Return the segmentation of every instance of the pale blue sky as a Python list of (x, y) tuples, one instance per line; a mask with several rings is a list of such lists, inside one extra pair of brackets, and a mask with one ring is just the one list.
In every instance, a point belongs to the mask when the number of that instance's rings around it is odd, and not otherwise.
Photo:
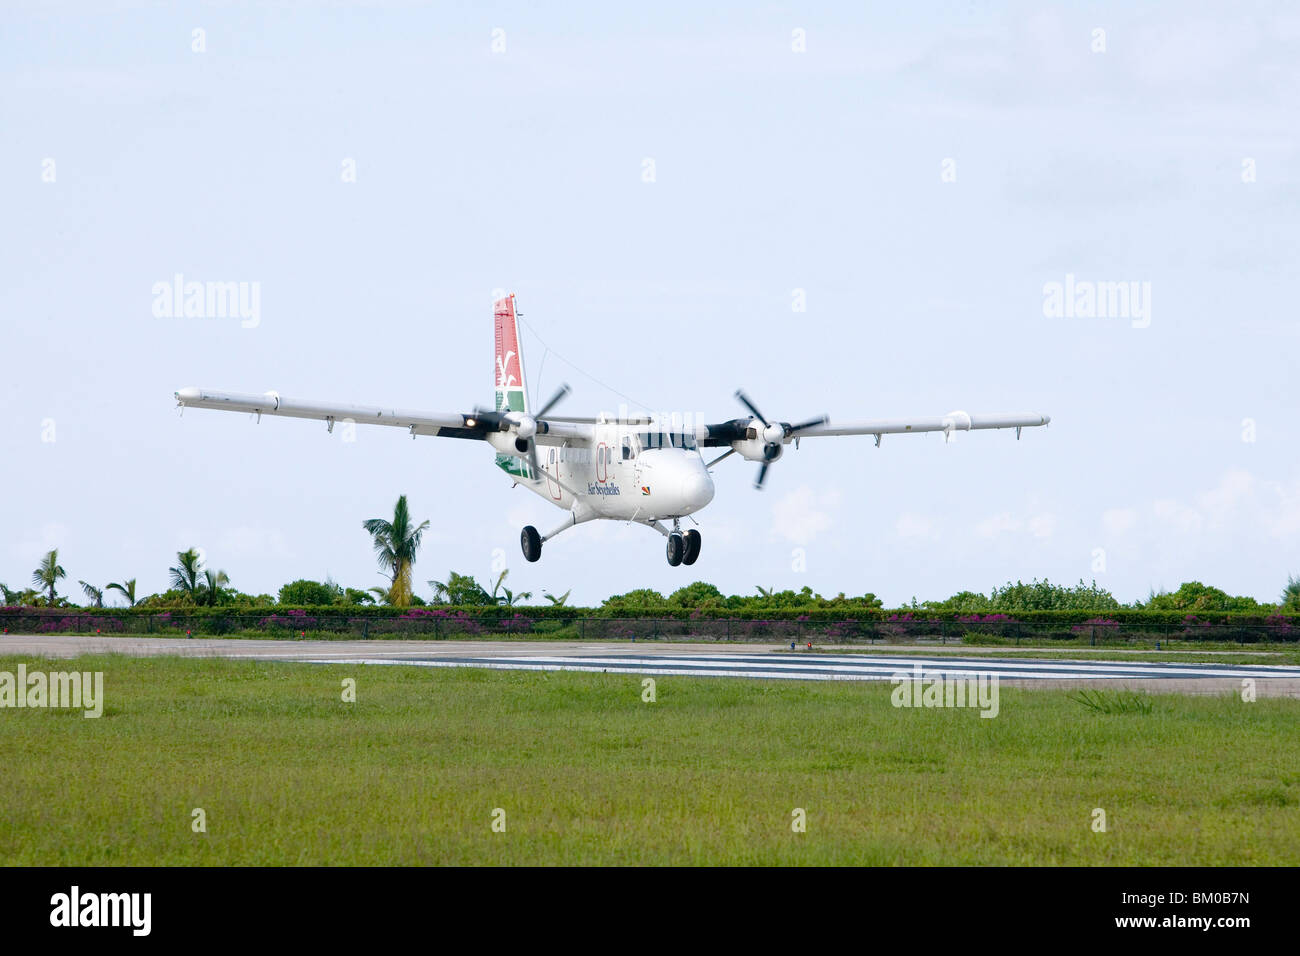
[[(495, 547), (504, 550), (515, 589), (565, 592), (584, 603), (644, 585), (667, 591), (699, 578), (735, 592), (770, 586), (878, 594), (891, 604), (1028, 578), (1095, 579), (1125, 601), (1193, 578), (1272, 601), (1300, 564), (1300, 471), (1296, 457), (1300, 14), (1289, 4), (964, 4), (583, 5), (525, 4), (7, 4), (0, 14), (0, 305), (2, 309), (0, 582), (24, 583), (43, 551), (57, 545), (73, 583), (138, 577), (143, 590), (162, 590), (174, 551), (196, 544), (245, 592), (271, 591), (300, 576), (366, 587), (380, 583), (361, 521), (387, 513), (400, 492), (433, 525), (415, 574), (420, 584), (454, 569), (488, 579)], [(660, 535), (603, 522), (558, 537), (535, 566), (518, 554), (520, 525), (553, 526), (560, 514), (495, 471), (487, 447), (370, 428), (349, 445), (314, 424), (174, 409), (171, 392), (185, 385), (450, 411), (491, 401), (491, 291), (509, 288), (537, 333), (577, 367), (653, 408), (732, 418), (739, 385), (772, 417), (842, 419), (987, 411), (1049, 412), (1050, 429), (960, 436), (807, 441), (777, 464), (761, 494), (750, 487), (756, 466), (732, 458), (717, 468), (717, 499), (699, 517), (705, 548), (695, 569), (667, 567)], [(1152, 321), (1043, 317), (1043, 285), (1065, 277), (1152, 283)], [(261, 283), (261, 320), (155, 318), (150, 288), (180, 272), (190, 279)], [(616, 408), (620, 399), (525, 335), (527, 370), (538, 392), (571, 382), (570, 415)], [(807, 53), (791, 51), (792, 30), (806, 30)], [(793, 289), (806, 289), (807, 312), (791, 311)], [(344, 159), (356, 160), (357, 182), (340, 181)], [(191, 52), (193, 28), (205, 30), (206, 52)], [(955, 160), (956, 182), (940, 182), (944, 159)], [(808, 570), (790, 569), (799, 546)]]

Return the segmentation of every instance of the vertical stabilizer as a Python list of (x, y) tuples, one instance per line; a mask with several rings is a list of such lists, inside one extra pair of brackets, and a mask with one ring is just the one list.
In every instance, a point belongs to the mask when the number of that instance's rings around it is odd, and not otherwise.
[(497, 410), (528, 411), (528, 403), (514, 298), (512, 294), (494, 302), (495, 348), (495, 362), (494, 373)]
[[(529, 410), (521, 346), (514, 300), (514, 295), (510, 294), (494, 302), (495, 358), (494, 369), (495, 407), (496, 411), (515, 411), (525, 413)], [(498, 466), (515, 477), (530, 478), (527, 462), (512, 455), (498, 454), (496, 460)]]

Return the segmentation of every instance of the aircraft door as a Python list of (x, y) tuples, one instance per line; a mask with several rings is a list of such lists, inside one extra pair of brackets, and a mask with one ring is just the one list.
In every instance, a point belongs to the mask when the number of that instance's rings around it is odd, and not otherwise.
[(559, 464), (556, 446), (549, 446), (545, 468), (548, 490), (552, 499), (556, 501), (560, 500), (562, 496), (562, 488), (557, 480)]

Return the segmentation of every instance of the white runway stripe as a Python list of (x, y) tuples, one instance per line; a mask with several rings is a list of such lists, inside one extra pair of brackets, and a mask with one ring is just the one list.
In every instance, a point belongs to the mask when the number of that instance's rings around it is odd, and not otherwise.
[(921, 677), (945, 676), (950, 677), (996, 676), (1000, 679), (1045, 680), (1086, 680), (1196, 678), (1300, 678), (1300, 668), (1287, 667), (1108, 662), (1058, 661), (1038, 659), (908, 658), (854, 655), (824, 656), (719, 654), (715, 655), (627, 656), (424, 657), (407, 659), (369, 658), (319, 659), (314, 663), (375, 664), (438, 667), (464, 667), (503, 670), (565, 671), (687, 676), (812, 680), (889, 680), (897, 676), (913, 677), (919, 664)]
[(926, 672), (1015, 675), (1031, 677), (1049, 674), (1056, 676), (1092, 676), (1149, 677), (1174, 676), (1199, 677), (1234, 677), (1249, 676), (1300, 677), (1300, 668), (1239, 667), (1191, 664), (1086, 662), (1025, 659), (1013, 660), (957, 658), (833, 657), (814, 655), (798, 658), (775, 655), (764, 656), (720, 655), (714, 656), (650, 657), (530, 657), (532, 661), (554, 663), (607, 664), (612, 661), (651, 666), (711, 667), (744, 665), (768, 669), (819, 669), (853, 671), (867, 670), (896, 672), (911, 671), (919, 663)]
[(312, 663), (340, 663), (452, 668), (475, 668), (500, 670), (559, 671), (679, 676), (811, 680), (848, 680), (881, 681), (888, 680), (890, 676), (882, 673), (802, 672), (787, 672), (760, 670), (702, 669), (640, 665), (633, 667), (605, 666), (585, 664), (551, 663), (540, 664), (529, 658), (510, 658), (490, 660), (414, 660), (366, 659), (313, 661)]

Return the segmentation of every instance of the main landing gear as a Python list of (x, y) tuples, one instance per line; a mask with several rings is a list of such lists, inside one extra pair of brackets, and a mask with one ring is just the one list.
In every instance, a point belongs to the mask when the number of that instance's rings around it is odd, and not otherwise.
[[(699, 531), (692, 529), (682, 532), (679, 521), (675, 519), (671, 530), (658, 520), (648, 520), (641, 522), (665, 535), (667, 539), (666, 555), (669, 566), (693, 565), (700, 555), (702, 540)], [(520, 535), (521, 549), (526, 560), (531, 563), (540, 560), (543, 545), (546, 541), (567, 529), (595, 517), (588, 514), (570, 516), (562, 525), (546, 535), (542, 535), (532, 525), (523, 527)]]
[(675, 567), (684, 564), (689, 566), (694, 564), (698, 558), (701, 550), (702, 540), (700, 533), (693, 528), (683, 534), (675, 520), (673, 531), (667, 535), (666, 553), (668, 564)]
[(526, 560), (531, 563), (540, 560), (543, 544), (564, 531), (577, 525), (594, 519), (597, 515), (588, 509), (579, 507), (570, 513), (559, 526), (544, 535), (540, 534), (534, 526), (526, 526), (522, 529), (520, 538), (522, 551)]
[(535, 562), (540, 559), (543, 541), (536, 528), (530, 525), (523, 528), (521, 534), (521, 546), (525, 559), (529, 562)]

